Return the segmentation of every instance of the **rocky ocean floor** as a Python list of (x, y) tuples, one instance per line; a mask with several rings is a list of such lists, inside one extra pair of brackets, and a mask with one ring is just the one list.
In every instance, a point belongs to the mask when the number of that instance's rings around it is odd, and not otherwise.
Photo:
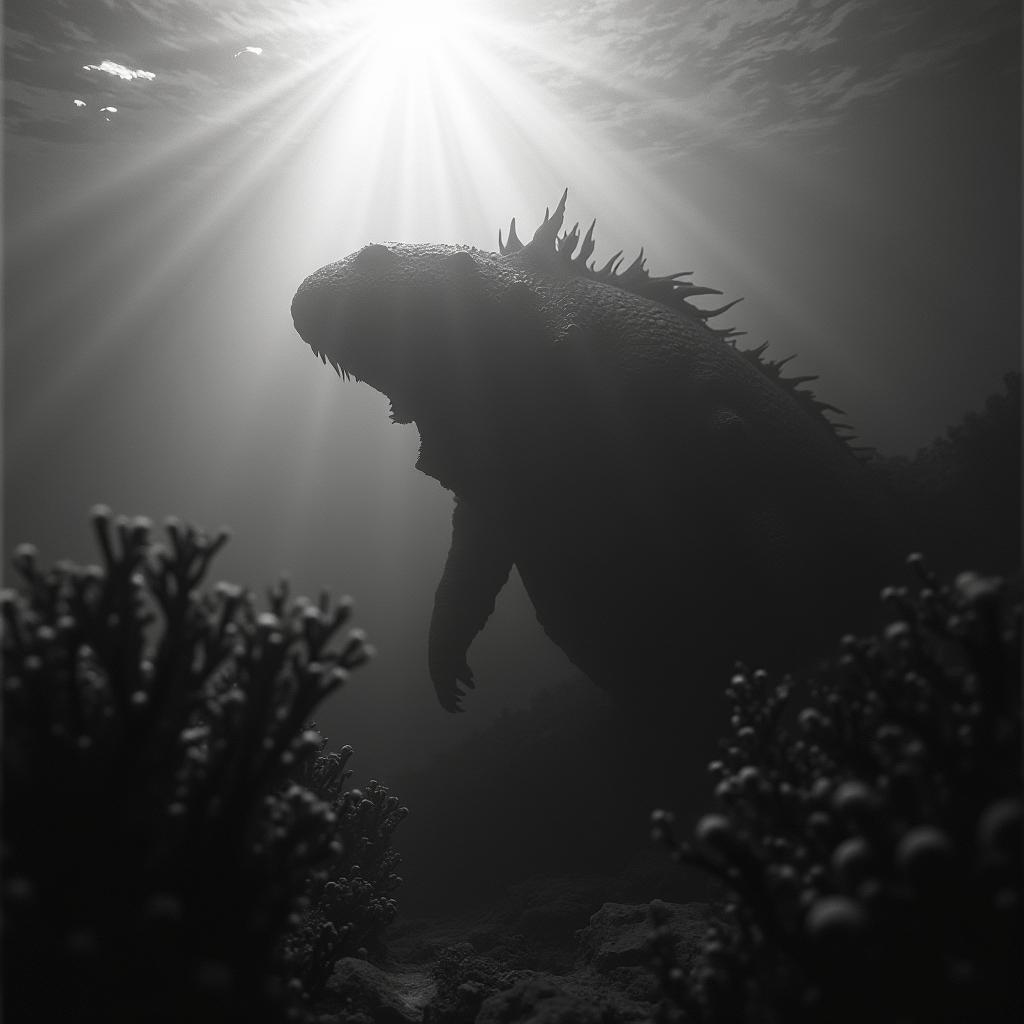
[[(530, 879), (511, 886), (493, 901), (449, 914), (400, 917), (388, 931), (388, 956), (379, 963), (348, 957), (338, 963), (313, 1016), (317, 1024), (510, 1024), (532, 1022), (547, 1024), (605, 1024), (651, 1020), (661, 995), (657, 981), (648, 966), (651, 892), (676, 895), (679, 885), (667, 872), (659, 885), (655, 859), (633, 864), (620, 876), (588, 875)], [(681, 965), (690, 962), (714, 915), (712, 902), (677, 902), (665, 897), (665, 907)]]

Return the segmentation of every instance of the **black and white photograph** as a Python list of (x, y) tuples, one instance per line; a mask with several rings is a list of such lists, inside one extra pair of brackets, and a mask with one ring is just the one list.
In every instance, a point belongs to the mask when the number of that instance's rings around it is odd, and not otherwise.
[(1024, 759), (1021, 734), (1022, 9), (1009, 0), (5, 0), (3, 8), (2, 766), (0, 851), (2, 1020), (12, 1024), (1005, 1024), (1024, 1019)]

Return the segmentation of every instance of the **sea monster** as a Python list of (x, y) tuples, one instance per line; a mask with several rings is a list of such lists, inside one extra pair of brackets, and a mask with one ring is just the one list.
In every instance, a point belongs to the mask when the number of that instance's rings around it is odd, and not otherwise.
[(704, 309), (693, 301), (720, 292), (691, 283), (688, 273), (652, 277), (641, 254), (624, 269), (620, 252), (599, 268), (592, 261), (595, 229), (562, 231), (566, 192), (526, 245), (518, 239), (514, 218), (496, 253), (454, 245), (372, 244), (311, 274), (300, 286), (291, 305), (295, 328), (313, 351), (343, 377), (364, 381), (388, 397), (394, 422), (417, 424), (421, 443), (417, 467), (455, 494), (452, 542), (436, 595), (429, 633), (429, 671), (441, 705), (455, 712), (474, 681), (466, 653), (494, 609), (496, 597), (515, 566), (545, 632), (581, 670), (625, 705), (679, 706), (699, 724), (707, 692), (720, 691), (738, 657), (756, 665), (792, 665), (795, 652), (827, 647), (877, 599), (878, 588), (899, 572), (903, 556), (940, 533), (906, 510), (865, 452), (854, 449), (838, 413), (806, 387), (814, 377), (784, 375), (782, 361), (736, 344), (737, 332), (709, 325), (736, 302)]

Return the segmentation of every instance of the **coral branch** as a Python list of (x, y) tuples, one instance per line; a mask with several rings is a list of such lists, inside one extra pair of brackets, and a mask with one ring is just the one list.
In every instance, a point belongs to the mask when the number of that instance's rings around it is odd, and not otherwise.
[[(306, 726), (316, 708), (373, 654), (360, 630), (341, 632), (351, 613), (351, 601), (293, 599), (284, 584), (270, 592), (271, 611), (261, 611), (250, 593), (229, 584), (199, 589), (228, 534), (209, 537), (192, 525), (167, 520), (167, 545), (154, 544), (149, 520), (116, 518), (102, 505), (91, 514), (103, 566), (85, 567), (65, 563), (44, 571), (31, 545), (18, 547), (13, 562), (24, 586), (2, 594), (5, 718), (4, 852), (7, 1008), (13, 1019), (78, 1020), (83, 1006), (102, 1021), (281, 1021), (294, 1018), (302, 988), (287, 932), (315, 911), (365, 944), (380, 942), (380, 930), (394, 913), (391, 832), (400, 816), (384, 788), (371, 783), (368, 800), (341, 792), (348, 755), (326, 755), (320, 735)], [(370, 845), (362, 860), (368, 898), (343, 903), (323, 896), (326, 878), (360, 875), (352, 859), (362, 841)], [(334, 965), (321, 950), (317, 967)]]
[(1018, 960), (1022, 931), (1020, 656), (1021, 606), (1019, 591), (1003, 580), (965, 573), (943, 586), (917, 556), (910, 557), (920, 589), (886, 588), (882, 598), (893, 620), (878, 637), (844, 637), (839, 656), (810, 681), (804, 707), (795, 704), (793, 680), (772, 684), (766, 674), (739, 669), (729, 686), (734, 728), (721, 759), (711, 765), (721, 810), (702, 819), (691, 842), (677, 841), (668, 812), (654, 812), (654, 836), (667, 843), (675, 859), (713, 871), (731, 893), (725, 917), (705, 942), (702, 962), (689, 976), (677, 966), (664, 927), (654, 931), (654, 963), (665, 989), (663, 1019), (711, 1022), (779, 1021), (798, 1022), (1017, 1020), (1024, 1011)]

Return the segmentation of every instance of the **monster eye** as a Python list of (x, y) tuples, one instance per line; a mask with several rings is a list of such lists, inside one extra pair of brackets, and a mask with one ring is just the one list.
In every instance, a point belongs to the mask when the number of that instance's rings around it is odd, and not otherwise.
[(385, 246), (380, 244), (370, 244), (361, 249), (354, 257), (353, 261), (356, 265), (369, 269), (384, 268), (392, 266), (397, 258), (394, 253)]

